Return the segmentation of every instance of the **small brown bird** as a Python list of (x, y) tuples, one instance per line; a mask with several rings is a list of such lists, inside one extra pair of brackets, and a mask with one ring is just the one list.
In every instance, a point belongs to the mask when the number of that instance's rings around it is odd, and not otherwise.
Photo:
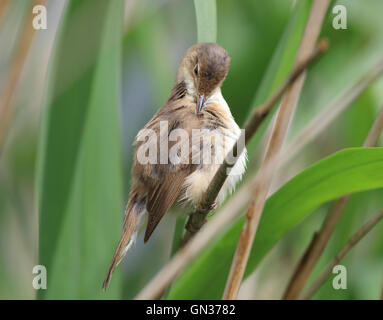
[[(134, 144), (136, 146), (132, 171), (132, 184), (124, 218), (122, 234), (103, 284), (104, 289), (108, 286), (113, 271), (123, 258), (136, 239), (140, 227), (147, 217), (147, 223), (144, 241), (148, 240), (162, 218), (171, 207), (178, 206), (195, 208), (225, 157), (241, 134), (241, 131), (233, 118), (229, 108), (221, 93), (221, 86), (229, 70), (230, 58), (227, 52), (216, 43), (199, 43), (188, 49), (179, 66), (175, 83), (167, 101), (137, 135)], [(246, 161), (246, 149), (240, 156), (216, 199), (217, 204), (222, 203), (226, 195), (233, 190), (245, 171)]]

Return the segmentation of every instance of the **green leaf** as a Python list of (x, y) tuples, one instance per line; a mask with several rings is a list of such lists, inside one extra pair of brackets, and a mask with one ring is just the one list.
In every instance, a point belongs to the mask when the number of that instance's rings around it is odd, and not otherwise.
[[(253, 272), (261, 260), (282, 237), (299, 223), (308, 215), (321, 205), (346, 194), (379, 188), (383, 187), (383, 148), (353, 148), (340, 151), (316, 163), (296, 176), (282, 187), (267, 200), (266, 204), (253, 245), (246, 271), (246, 276)], [(214, 243), (207, 248), (202, 253), (185, 271), (173, 285), (169, 299), (217, 299), (221, 298), (230, 267), (232, 258), (244, 219), (238, 221)]]
[(198, 34), (198, 42), (216, 42), (217, 36), (217, 19), (216, 0), (194, 0), (195, 7), (196, 13), (197, 24)]
[(40, 138), (37, 185), (39, 196), (39, 263), (47, 267), (47, 290), (39, 290), (40, 298), (57, 299), (76, 299), (119, 298), (121, 293), (118, 272), (109, 290), (105, 294), (101, 289), (102, 280), (107, 270), (108, 264), (118, 239), (123, 204), (122, 187), (122, 171), (119, 110), (120, 106), (120, 58), (123, 14), (123, 1), (85, 0), (71, 0), (67, 6), (59, 37), (48, 94), (48, 104), (43, 113), (42, 130)]

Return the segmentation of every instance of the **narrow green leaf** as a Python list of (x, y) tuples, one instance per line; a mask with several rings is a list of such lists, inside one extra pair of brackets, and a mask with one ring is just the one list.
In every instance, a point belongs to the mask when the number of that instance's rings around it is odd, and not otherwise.
[[(353, 148), (340, 151), (316, 163), (292, 179), (267, 200), (266, 204), (253, 245), (246, 272), (246, 277), (254, 270), (262, 259), (281, 238), (312, 212), (322, 204), (346, 194), (379, 188), (383, 187), (383, 148)], [(220, 299), (230, 267), (232, 258), (244, 219), (240, 219), (217, 241), (206, 249), (186, 270), (173, 285), (169, 299)]]
[(198, 42), (216, 42), (217, 38), (217, 19), (216, 0), (194, 0), (195, 6), (197, 23), (198, 37)]
[[(120, 281), (114, 281), (106, 293), (102, 292), (101, 285), (119, 233), (123, 202), (122, 189), (122, 174), (119, 109), (120, 105), (120, 59), (123, 13), (123, 1), (85, 0), (73, 0), (68, 3), (59, 36), (50, 88), (47, 107), (44, 111), (38, 163), (38, 178), (40, 234), (39, 241), (39, 263), (47, 267), (47, 290), (40, 290), (40, 298), (57, 299), (75, 299), (120, 298)], [(118, 272), (114, 277), (119, 278)]]

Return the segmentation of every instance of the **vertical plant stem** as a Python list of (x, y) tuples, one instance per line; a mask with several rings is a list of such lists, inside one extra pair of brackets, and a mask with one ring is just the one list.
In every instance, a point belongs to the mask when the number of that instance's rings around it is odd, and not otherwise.
[[(286, 92), (282, 100), (268, 146), (265, 158), (258, 173), (257, 180), (253, 187), (254, 192), (254, 196), (248, 208), (245, 222), (241, 232), (224, 293), (223, 299), (236, 299), (245, 270), (253, 241), (264, 206), (276, 166), (278, 157), (288, 131), (289, 125), (294, 113), (305, 78), (305, 71)], [(312, 6), (306, 27), (302, 39), (295, 63), (297, 65), (307, 58), (313, 51), (322, 26), (323, 21), (330, 1), (316, 0)]]
[[(347, 195), (338, 199), (331, 208), (325, 219), (319, 232), (315, 234), (312, 240), (298, 264), (291, 279), (284, 295), (282, 299), (297, 299), (304, 287), (311, 273), (319, 259), (325, 248), (331, 235), (349, 200), (352, 195)], [(363, 146), (366, 147), (374, 147), (377, 143), (383, 128), (383, 105), (368, 134)]]
[(326, 267), (320, 275), (312, 284), (308, 290), (302, 295), (301, 299), (310, 299), (324, 283), (331, 273), (335, 265), (339, 264), (339, 263), (354, 246), (378, 224), (383, 217), (383, 209), (382, 209), (374, 215), (351, 237), (343, 248), (331, 261)]

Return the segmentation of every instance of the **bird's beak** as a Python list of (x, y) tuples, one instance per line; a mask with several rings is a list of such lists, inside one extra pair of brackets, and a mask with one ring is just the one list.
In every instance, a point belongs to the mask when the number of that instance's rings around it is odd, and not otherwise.
[(205, 101), (205, 97), (204, 94), (200, 94), (198, 95), (197, 106), (197, 114), (200, 114), (201, 111)]

